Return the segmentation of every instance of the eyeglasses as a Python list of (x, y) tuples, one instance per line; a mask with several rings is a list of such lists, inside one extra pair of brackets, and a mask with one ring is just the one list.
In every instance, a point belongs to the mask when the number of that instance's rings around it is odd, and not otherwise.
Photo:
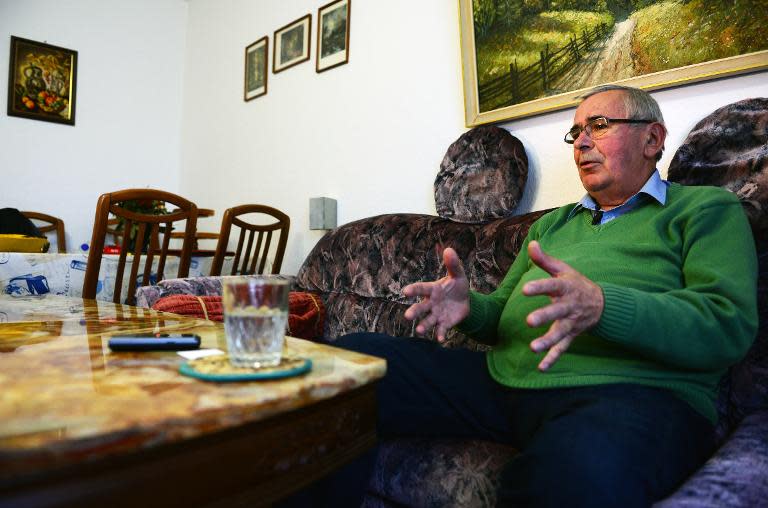
[(568, 144), (573, 144), (578, 137), (582, 132), (586, 132), (587, 136), (593, 139), (598, 139), (608, 132), (608, 130), (612, 124), (616, 123), (639, 124), (644, 123), (646, 124), (655, 122), (655, 120), (641, 119), (618, 119), (603, 117), (597, 117), (588, 121), (584, 127), (574, 126), (568, 131), (564, 137), (564, 142)]

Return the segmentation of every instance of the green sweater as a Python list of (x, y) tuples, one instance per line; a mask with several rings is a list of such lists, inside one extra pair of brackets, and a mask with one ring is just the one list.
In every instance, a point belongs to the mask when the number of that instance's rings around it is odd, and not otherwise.
[[(478, 341), (495, 346), (486, 356), (491, 377), (505, 386), (524, 388), (546, 388), (617, 383), (634, 383), (670, 389), (711, 421), (716, 422), (715, 400), (718, 382), (728, 367), (744, 356), (755, 336), (757, 325), (756, 281), (757, 261), (751, 230), (736, 196), (716, 187), (694, 187), (670, 184), (665, 205), (646, 198), (639, 207), (603, 225), (592, 225), (590, 213), (583, 209), (568, 220), (573, 204), (551, 211), (532, 225), (520, 252), (499, 287), (489, 296), (470, 291), (470, 313), (459, 328)], [(536, 368), (546, 352), (535, 354), (528, 346), (533, 339), (545, 333), (551, 324), (536, 328), (527, 327), (524, 319), (530, 312), (549, 303), (548, 296), (525, 297), (520, 290), (526, 282), (550, 276), (528, 259), (527, 246), (531, 240), (539, 241), (545, 253), (562, 260), (601, 286), (606, 301), (598, 326), (576, 338), (563, 356), (544, 373)]]

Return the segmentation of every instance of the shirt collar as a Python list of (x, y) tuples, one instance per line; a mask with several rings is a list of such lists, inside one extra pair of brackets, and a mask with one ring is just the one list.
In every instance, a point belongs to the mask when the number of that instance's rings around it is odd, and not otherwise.
[[(644, 185), (638, 192), (625, 202), (625, 204), (635, 200), (638, 195), (643, 194), (647, 195), (656, 200), (660, 205), (664, 206), (666, 202), (667, 190), (669, 182), (661, 179), (657, 168), (650, 176)], [(569, 214), (567, 220), (574, 216), (580, 209), (585, 208), (591, 210), (596, 210), (597, 204), (589, 194), (585, 194), (573, 208)]]

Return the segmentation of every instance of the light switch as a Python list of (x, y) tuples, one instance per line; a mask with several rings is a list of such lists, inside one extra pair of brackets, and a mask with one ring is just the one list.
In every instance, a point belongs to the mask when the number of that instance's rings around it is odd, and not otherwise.
[(309, 208), (310, 210), (310, 230), (326, 230), (335, 228), (337, 224), (337, 200), (326, 197), (317, 197), (315, 198), (310, 198)]

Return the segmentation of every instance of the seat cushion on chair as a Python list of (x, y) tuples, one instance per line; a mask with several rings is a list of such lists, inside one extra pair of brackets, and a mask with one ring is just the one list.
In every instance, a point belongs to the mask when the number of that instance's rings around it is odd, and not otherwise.
[(434, 185), (436, 209), (439, 216), (458, 222), (469, 223), (477, 223), (512, 215), (523, 194), (528, 174), (528, 160), (521, 142), (504, 129), (494, 126), (479, 126), (465, 133), (449, 147), (440, 166)]

